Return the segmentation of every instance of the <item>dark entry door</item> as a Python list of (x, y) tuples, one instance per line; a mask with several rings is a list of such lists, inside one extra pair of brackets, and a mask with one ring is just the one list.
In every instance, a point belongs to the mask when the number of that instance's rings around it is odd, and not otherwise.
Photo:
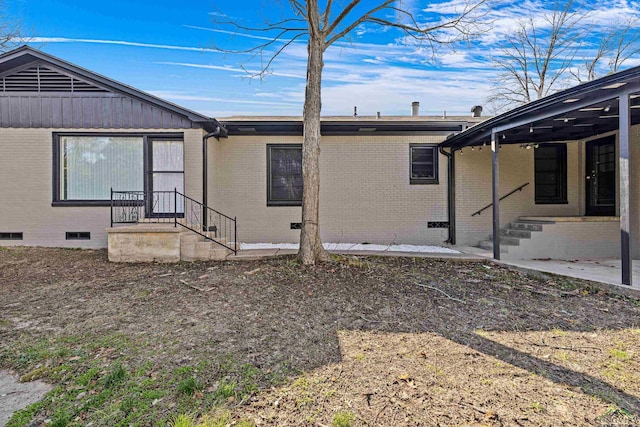
[(615, 136), (586, 142), (586, 215), (597, 216), (615, 216), (616, 212), (616, 167)]

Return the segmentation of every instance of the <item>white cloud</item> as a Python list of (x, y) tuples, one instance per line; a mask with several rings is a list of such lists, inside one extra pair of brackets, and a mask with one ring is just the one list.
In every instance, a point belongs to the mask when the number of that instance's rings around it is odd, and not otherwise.
[(91, 39), (77, 38), (51, 37), (41, 37), (37, 36), (29, 39), (29, 42), (34, 43), (86, 43), (97, 44), (118, 45), (138, 47), (152, 48), (173, 50), (217, 53), (221, 53), (217, 50), (203, 47), (195, 47), (157, 44), (118, 40)]

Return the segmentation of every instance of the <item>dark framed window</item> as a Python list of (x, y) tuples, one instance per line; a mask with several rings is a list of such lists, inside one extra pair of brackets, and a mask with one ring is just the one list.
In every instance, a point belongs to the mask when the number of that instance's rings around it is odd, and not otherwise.
[(54, 206), (109, 206), (111, 194), (109, 190), (120, 191), (157, 191), (166, 189), (184, 191), (183, 134), (99, 133), (53, 133), (53, 191), (52, 198)]
[(0, 240), (23, 240), (23, 233), (21, 232), (0, 232)]
[(90, 240), (91, 238), (90, 232), (80, 232), (74, 231), (76, 232), (66, 232), (65, 236), (66, 240)]
[(566, 144), (542, 144), (534, 151), (535, 187), (535, 204), (567, 204), (567, 155)]
[(438, 150), (437, 145), (410, 144), (410, 184), (438, 184)]
[(299, 144), (269, 144), (267, 147), (267, 206), (301, 206), (302, 202), (303, 185), (302, 172), (302, 146)]

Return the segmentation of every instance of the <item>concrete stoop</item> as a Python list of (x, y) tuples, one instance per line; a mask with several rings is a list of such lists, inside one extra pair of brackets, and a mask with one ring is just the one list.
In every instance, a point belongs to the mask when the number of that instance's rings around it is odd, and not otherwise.
[[(108, 228), (108, 256), (110, 261), (131, 263), (138, 262), (149, 262), (172, 263), (182, 261), (195, 261), (224, 260), (234, 252), (202, 236), (181, 227), (176, 227), (172, 224), (138, 224), (131, 226)], [(227, 244), (225, 240), (216, 240), (223, 244)]]
[[(501, 254), (512, 254), (517, 250), (516, 247), (527, 245), (527, 241), (530, 241), (532, 237), (532, 233), (539, 233), (543, 231), (544, 224), (548, 224), (551, 222), (531, 221), (518, 220), (508, 224), (506, 228), (500, 230), (500, 250)], [(484, 240), (479, 243), (479, 247), (493, 252), (493, 234), (490, 234), (487, 240)]]
[[(233, 253), (232, 251), (220, 245), (197, 234), (189, 232), (181, 232), (180, 247), (180, 257), (182, 261), (196, 261), (219, 260), (223, 260)], [(223, 244), (227, 244), (226, 239), (217, 239), (215, 240)]]
[[(561, 260), (574, 260), (615, 258), (620, 256), (619, 243), (619, 221), (614, 217), (609, 218), (571, 217), (545, 217), (541, 218), (531, 217), (521, 217), (516, 221), (509, 223), (506, 228), (500, 230), (500, 245), (501, 259), (508, 260), (552, 259)], [(480, 242), (479, 247), (486, 250), (493, 251), (493, 236), (489, 235), (488, 239)]]

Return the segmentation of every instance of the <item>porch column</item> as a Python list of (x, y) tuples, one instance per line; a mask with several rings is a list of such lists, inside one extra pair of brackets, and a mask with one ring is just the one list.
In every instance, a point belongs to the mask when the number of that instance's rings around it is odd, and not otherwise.
[(493, 214), (493, 251), (494, 259), (500, 260), (500, 226), (499, 205), (500, 201), (499, 190), (499, 145), (497, 141), (497, 135), (495, 129), (493, 129), (491, 135), (492, 165), (492, 192)]
[(630, 175), (630, 169), (629, 154), (631, 117), (630, 116), (630, 93), (627, 92), (619, 96), (619, 188), (620, 210), (621, 248), (622, 280), (622, 284), (627, 285), (632, 285), (632, 273), (630, 241)]

